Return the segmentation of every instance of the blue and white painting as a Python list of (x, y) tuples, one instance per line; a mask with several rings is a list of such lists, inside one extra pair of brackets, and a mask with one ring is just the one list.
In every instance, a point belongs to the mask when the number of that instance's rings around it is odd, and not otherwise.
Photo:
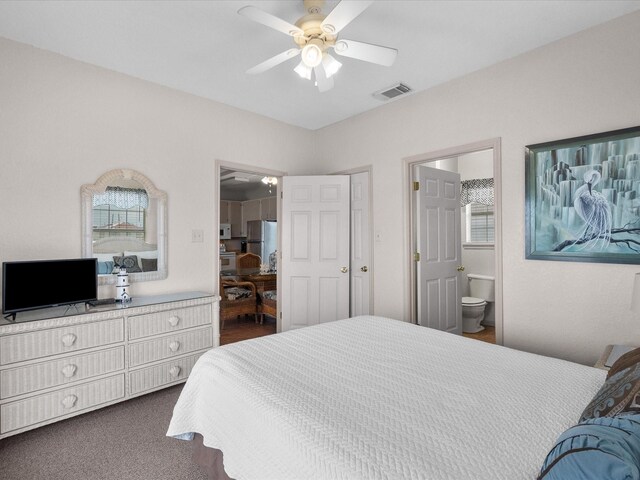
[(527, 234), (527, 258), (592, 261), (620, 263), (640, 263), (640, 128), (634, 128), (587, 137), (528, 147), (527, 172), (527, 205), (528, 211)]

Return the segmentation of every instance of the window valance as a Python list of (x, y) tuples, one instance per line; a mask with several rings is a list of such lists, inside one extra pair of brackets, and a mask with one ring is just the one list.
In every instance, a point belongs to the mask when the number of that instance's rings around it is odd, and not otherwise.
[(139, 206), (146, 209), (149, 203), (147, 191), (143, 189), (136, 189), (113, 186), (108, 186), (105, 191), (105, 193), (93, 195), (93, 206), (106, 205), (113, 205), (119, 208), (127, 209)]
[(485, 178), (483, 179), (478, 179), (466, 180), (461, 182), (461, 207), (471, 203), (474, 203), (486, 205), (494, 205), (494, 178)]

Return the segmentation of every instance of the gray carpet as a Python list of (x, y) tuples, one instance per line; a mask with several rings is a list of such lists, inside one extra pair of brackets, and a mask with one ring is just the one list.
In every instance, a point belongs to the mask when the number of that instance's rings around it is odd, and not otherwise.
[(59, 479), (106, 480), (114, 479), (131, 480), (201, 480), (207, 478), (191, 460), (191, 442), (176, 440), (165, 436), (174, 405), (182, 388), (180, 385), (27, 432), (0, 441), (0, 479), (13, 480)]

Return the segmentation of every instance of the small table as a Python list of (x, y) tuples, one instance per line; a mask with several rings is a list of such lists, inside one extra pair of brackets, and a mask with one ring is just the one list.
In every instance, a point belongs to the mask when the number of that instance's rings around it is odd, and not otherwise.
[(223, 278), (228, 278), (240, 281), (248, 281), (254, 283), (257, 292), (261, 294), (265, 291), (277, 289), (277, 273), (274, 272), (262, 274), (258, 268), (248, 268), (244, 269), (238, 269), (220, 273)]
[(605, 370), (609, 370), (615, 361), (622, 355), (638, 347), (633, 346), (614, 345), (607, 345), (601, 356), (594, 366), (595, 368), (599, 368)]
[(256, 291), (261, 295), (264, 291), (275, 290), (277, 287), (277, 274), (275, 273), (259, 274), (261, 273), (255, 273), (251, 274), (241, 274), (240, 277), (242, 281), (248, 281), (254, 283), (256, 286)]

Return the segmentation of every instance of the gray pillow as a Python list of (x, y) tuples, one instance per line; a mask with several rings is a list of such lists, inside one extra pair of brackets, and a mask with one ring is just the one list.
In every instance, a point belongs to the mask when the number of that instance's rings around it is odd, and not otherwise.
[(140, 259), (142, 266), (142, 271), (146, 272), (151, 271), (157, 271), (157, 259), (153, 258), (140, 258)]
[(142, 272), (138, 264), (137, 256), (133, 255), (128, 256), (114, 256), (113, 259), (116, 267), (122, 268), (126, 269), (127, 273), (133, 273)]

